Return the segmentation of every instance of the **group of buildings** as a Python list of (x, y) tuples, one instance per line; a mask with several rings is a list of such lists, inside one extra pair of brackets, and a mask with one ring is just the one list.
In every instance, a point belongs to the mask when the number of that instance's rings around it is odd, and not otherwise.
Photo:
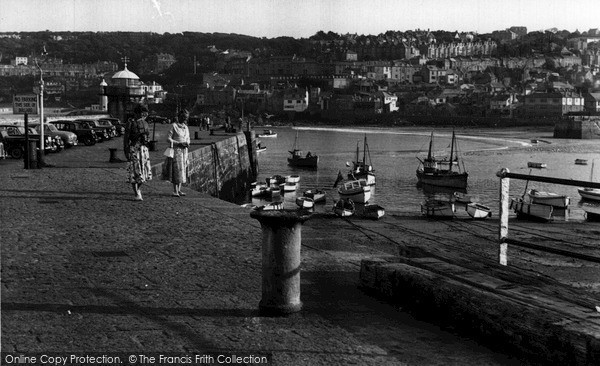
[[(600, 114), (600, 86), (600, 33), (591, 30), (583, 35), (568, 40), (569, 47), (560, 48), (549, 54), (535, 54), (530, 57), (496, 57), (497, 43), (491, 39), (481, 40), (468, 33), (456, 33), (452, 42), (437, 42), (430, 32), (419, 32), (399, 37), (393, 33), (370, 38), (347, 34), (343, 39), (311, 41), (325, 53), (330, 52), (336, 57), (313, 59), (305, 57), (274, 55), (254, 56), (251, 51), (220, 50), (213, 46), (209, 49), (217, 59), (215, 72), (203, 74), (202, 83), (182, 85), (171, 93), (185, 99), (188, 105), (199, 111), (234, 109), (248, 113), (335, 115), (340, 113), (426, 115), (448, 115), (556, 117), (571, 113)], [(126, 115), (130, 104), (142, 101), (158, 105), (167, 99), (167, 92), (156, 82), (144, 82), (125, 66), (121, 71), (115, 62), (99, 62), (88, 65), (68, 65), (59, 60), (47, 60), (43, 66), (43, 75), (96, 88), (102, 74), (100, 103), (88, 107), (93, 110), (105, 111), (118, 116)], [(41, 69), (30, 57), (17, 58), (9, 65), (0, 65), (0, 76), (37, 75)], [(146, 74), (159, 74), (176, 62), (175, 56), (163, 53), (147, 56), (138, 68)], [(46, 96), (59, 96), (69, 87), (69, 82), (56, 82), (50, 78), (45, 87)], [(497, 37), (502, 43), (528, 33), (524, 27), (512, 27)]]

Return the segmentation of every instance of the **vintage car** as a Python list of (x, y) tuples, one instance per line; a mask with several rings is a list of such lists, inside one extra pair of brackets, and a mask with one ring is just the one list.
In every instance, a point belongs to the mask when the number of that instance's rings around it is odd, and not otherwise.
[[(25, 127), (21, 126), (0, 126), (0, 141), (2, 143), (7, 154), (16, 159), (22, 158), (25, 151), (26, 139)], [(61, 139), (59, 137), (58, 139), (48, 135), (44, 135), (44, 153), (55, 152), (62, 150), (63, 144)], [(40, 136), (35, 129), (30, 127), (28, 136), (30, 140), (36, 141), (38, 148), (39, 146)], [(59, 146), (57, 141), (61, 141)]]
[[(59, 137), (63, 142), (65, 148), (70, 148), (78, 145), (78, 139), (76, 134), (72, 132), (66, 131), (62, 131), (57, 129), (55, 125), (48, 123), (44, 124), (44, 134), (49, 135), (55, 137)], [(36, 129), (38, 134), (40, 130), (39, 124), (32, 124), (31, 126)]]
[(120, 119), (112, 117), (106, 117), (104, 118), (99, 118), (98, 121), (107, 121), (111, 123), (114, 127), (115, 125), (117, 136), (121, 136), (124, 134), (125, 128), (125, 123), (122, 123)]
[(118, 136), (117, 129), (109, 120), (103, 119), (98, 119), (96, 120), (92, 120), (92, 124), (93, 122), (96, 127), (101, 127), (105, 128), (108, 133), (110, 138), (116, 137)]
[(77, 119), (73, 121), (80, 124), (86, 124), (92, 129), (96, 132), (96, 134), (100, 139), (100, 141), (106, 141), (111, 139), (112, 137), (111, 133), (111, 129), (97, 124), (97, 120), (93, 119)]
[(49, 123), (55, 126), (59, 130), (64, 131), (68, 131), (74, 133), (77, 137), (78, 141), (83, 142), (87, 146), (96, 144), (99, 140), (95, 130), (90, 127), (87, 123), (79, 123), (72, 120), (56, 120), (54, 121), (49, 121)]

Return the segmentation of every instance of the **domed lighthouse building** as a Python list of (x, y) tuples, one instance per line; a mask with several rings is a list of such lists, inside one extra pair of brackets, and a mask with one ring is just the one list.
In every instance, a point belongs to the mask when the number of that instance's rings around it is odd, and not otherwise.
[(110, 78), (108, 83), (102, 83), (108, 85), (102, 85), (103, 89), (103, 98), (105, 95), (107, 102), (107, 110), (110, 115), (120, 119), (122, 122), (126, 122), (129, 117), (133, 115), (133, 108), (141, 102), (145, 102), (146, 95), (144, 86), (137, 75), (127, 69), (127, 63), (125, 62), (123, 70), (117, 72)]

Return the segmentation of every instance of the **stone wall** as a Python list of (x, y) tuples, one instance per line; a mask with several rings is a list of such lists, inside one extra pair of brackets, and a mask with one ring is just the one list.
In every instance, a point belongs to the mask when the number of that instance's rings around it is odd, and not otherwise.
[[(254, 133), (239, 133), (224, 140), (219, 141), (189, 152), (188, 181), (187, 186), (197, 191), (231, 202), (241, 202), (250, 188), (250, 183), (256, 180), (258, 168), (257, 164), (256, 141)], [(153, 166), (153, 173), (157, 176), (162, 176), (162, 163)]]
[(557, 122), (554, 129), (554, 137), (557, 138), (582, 139), (600, 139), (600, 118), (595, 118), (592, 117), (579, 120), (568, 120)]

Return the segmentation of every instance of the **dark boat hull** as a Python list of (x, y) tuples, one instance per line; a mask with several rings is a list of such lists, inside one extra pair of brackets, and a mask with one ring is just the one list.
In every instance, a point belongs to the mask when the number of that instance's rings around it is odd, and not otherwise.
[(426, 173), (421, 171), (417, 171), (417, 176), (419, 184), (424, 184), (434, 186), (456, 188), (460, 189), (464, 189), (467, 187), (468, 173), (452, 173), (448, 174), (438, 173)]

